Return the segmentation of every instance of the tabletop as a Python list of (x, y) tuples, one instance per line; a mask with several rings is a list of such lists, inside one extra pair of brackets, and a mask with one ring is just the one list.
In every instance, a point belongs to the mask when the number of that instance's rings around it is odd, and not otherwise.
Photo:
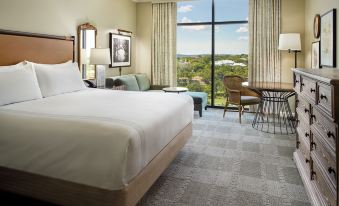
[(169, 92), (184, 92), (188, 91), (188, 88), (182, 87), (167, 87), (162, 89), (164, 90), (162, 91)]
[(263, 91), (282, 92), (294, 92), (294, 84), (292, 83), (282, 83), (264, 82), (244, 82), (243, 81), (242, 86), (252, 90)]

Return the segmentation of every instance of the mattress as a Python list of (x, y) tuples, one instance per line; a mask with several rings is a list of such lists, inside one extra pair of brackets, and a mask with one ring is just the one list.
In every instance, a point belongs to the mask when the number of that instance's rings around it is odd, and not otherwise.
[(105, 189), (116, 190), (124, 188), (164, 147), (193, 120), (193, 99), (187, 95), (162, 93), (133, 92), (95, 89), (88, 89), (77, 92), (64, 94), (37, 100), (19, 103), (0, 107), (0, 166), (87, 185)]

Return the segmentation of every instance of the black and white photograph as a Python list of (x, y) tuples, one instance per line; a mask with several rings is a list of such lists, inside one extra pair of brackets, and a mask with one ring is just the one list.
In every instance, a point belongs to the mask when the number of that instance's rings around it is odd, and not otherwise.
[(127, 67), (131, 66), (131, 38), (130, 36), (117, 34), (110, 33), (110, 43), (111, 57), (112, 63), (109, 67)]

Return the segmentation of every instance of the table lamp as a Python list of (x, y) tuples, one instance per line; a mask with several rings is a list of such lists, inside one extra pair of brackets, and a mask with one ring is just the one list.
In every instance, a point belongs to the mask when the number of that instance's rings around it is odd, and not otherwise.
[(105, 87), (105, 66), (103, 65), (107, 65), (111, 64), (110, 51), (108, 48), (103, 49), (101, 48), (92, 48), (90, 54), (90, 64), (92, 65), (96, 65), (96, 77), (97, 87)]
[(279, 41), (279, 45), (278, 49), (281, 50), (286, 50), (290, 52), (288, 53), (294, 52), (295, 54), (295, 69), (297, 66), (297, 53), (300, 52), (301, 52), (301, 45), (300, 34), (298, 33), (286, 33), (284, 34), (280, 34)]

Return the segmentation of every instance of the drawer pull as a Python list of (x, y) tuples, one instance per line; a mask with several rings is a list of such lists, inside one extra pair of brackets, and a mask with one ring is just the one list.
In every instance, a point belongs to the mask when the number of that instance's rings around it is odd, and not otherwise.
[(295, 80), (295, 83), (300, 83), (300, 81), (299, 80)]
[(316, 90), (311, 88), (310, 90), (311, 94), (312, 92), (316, 92)]
[(305, 84), (303, 83), (301, 83), (301, 86), (305, 86)]
[(327, 100), (327, 96), (322, 94), (321, 93), (320, 98), (322, 100), (324, 100), (322, 99)]
[(305, 135), (305, 137), (309, 137), (310, 136), (309, 133), (306, 132)]
[(329, 174), (333, 173), (335, 176), (336, 174), (335, 170), (331, 167), (329, 167), (328, 170)]
[(312, 151), (314, 149), (316, 149), (316, 143), (314, 142), (311, 143), (311, 147)]
[(316, 172), (312, 171), (311, 174), (311, 180), (315, 180), (316, 176)]
[(305, 157), (305, 162), (307, 163), (311, 162), (306, 158)]
[(330, 131), (327, 133), (328, 138), (335, 138), (334, 134)]
[(316, 120), (316, 116), (314, 115), (309, 116), (312, 117), (310, 118)]
[(305, 114), (306, 113), (310, 112), (308, 111), (310, 110), (305, 108), (304, 112), (305, 110)]

